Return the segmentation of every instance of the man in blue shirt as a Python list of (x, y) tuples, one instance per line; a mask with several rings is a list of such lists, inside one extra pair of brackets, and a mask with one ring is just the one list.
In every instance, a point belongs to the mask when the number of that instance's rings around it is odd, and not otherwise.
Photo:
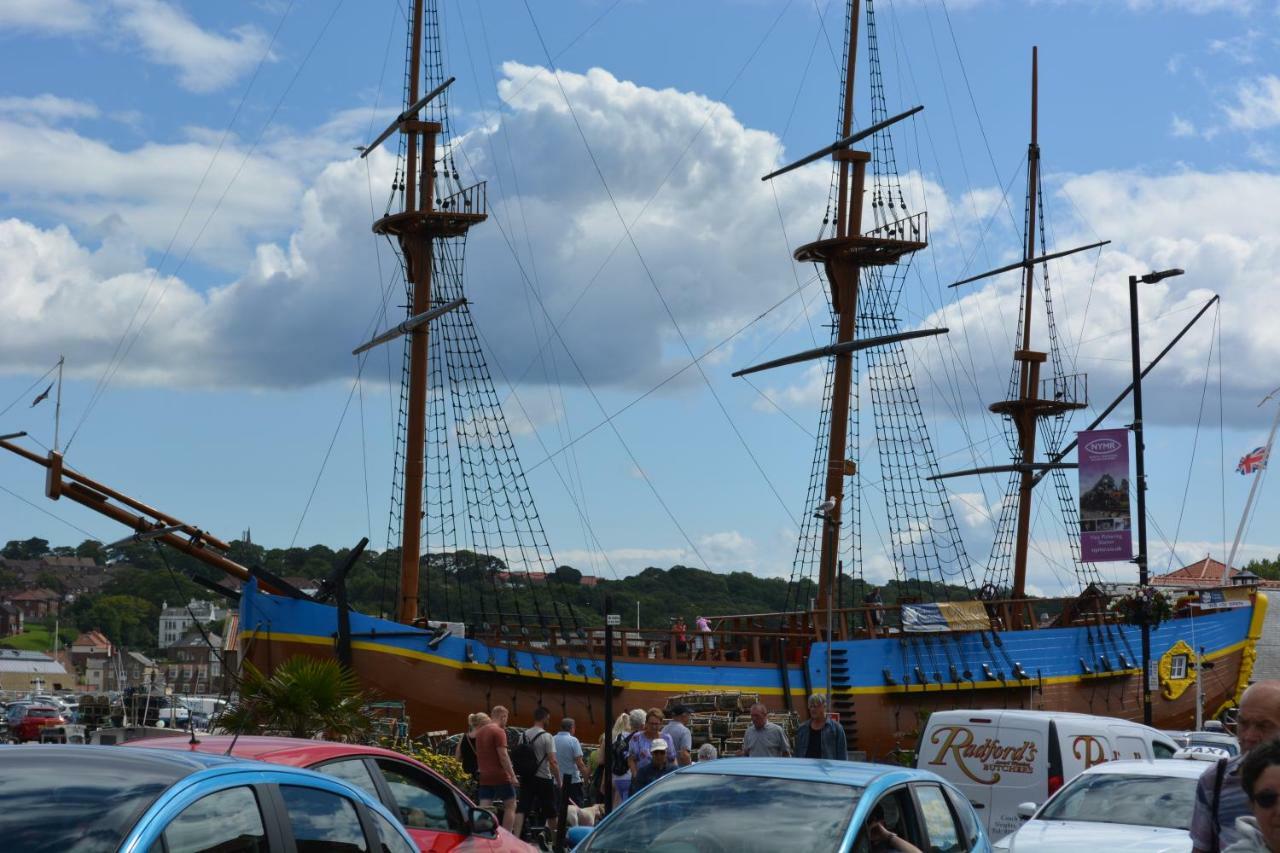
[(840, 760), (847, 760), (847, 740), (843, 728), (827, 715), (827, 696), (822, 693), (812, 693), (807, 701), (810, 720), (798, 729), (795, 736), (795, 757)]
[(587, 771), (580, 742), (576, 735), (576, 723), (571, 717), (564, 717), (561, 723), (561, 731), (556, 734), (554, 739), (557, 761), (560, 770), (568, 779), (564, 787), (564, 793), (574, 804), (580, 807), (584, 804), (583, 795), (583, 778)]

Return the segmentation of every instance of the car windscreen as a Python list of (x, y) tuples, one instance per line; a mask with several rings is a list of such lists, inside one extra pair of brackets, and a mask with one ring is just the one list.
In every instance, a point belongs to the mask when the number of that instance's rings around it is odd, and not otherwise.
[(1232, 758), (1239, 754), (1239, 748), (1237, 743), (1227, 738), (1198, 738), (1193, 736), (1189, 738), (1188, 746), (1199, 746), (1210, 747), (1225, 750)]
[(1197, 778), (1115, 774), (1086, 774), (1076, 778), (1043, 808), (1035, 819), (1121, 824), (1182, 829), (1188, 829), (1195, 801)]
[(864, 789), (843, 784), (724, 774), (690, 773), (674, 775), (659, 781), (627, 802), (619, 812), (589, 836), (582, 850), (597, 853), (644, 850), (653, 853), (773, 853), (779, 849), (779, 839), (786, 839), (786, 849), (804, 851), (835, 850), (845, 836), (853, 810)]
[(0, 755), (0, 838), (2, 849), (32, 853), (102, 853), (115, 850), (135, 822), (165, 789), (191, 770), (138, 759), (121, 747), (118, 755), (91, 755), (82, 750), (51, 746), (27, 750), (14, 747)]

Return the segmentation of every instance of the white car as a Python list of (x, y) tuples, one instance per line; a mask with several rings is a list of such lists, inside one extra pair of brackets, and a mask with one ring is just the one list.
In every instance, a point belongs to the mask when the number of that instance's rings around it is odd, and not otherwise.
[(1043, 853), (1065, 853), (1085, 850), (1138, 851), (1145, 853), (1190, 853), (1193, 848), (1188, 830), (1195, 799), (1196, 786), (1207, 765), (1199, 761), (1106, 761), (1087, 770), (1066, 785), (1037, 810), (1034, 803), (1023, 803), (1018, 812), (1028, 818), (1021, 828), (996, 842), (995, 851), (1039, 851)]

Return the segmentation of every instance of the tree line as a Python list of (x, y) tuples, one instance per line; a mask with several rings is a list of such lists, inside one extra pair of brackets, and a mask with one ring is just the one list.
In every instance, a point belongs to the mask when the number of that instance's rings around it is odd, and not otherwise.
[[(808, 578), (794, 583), (780, 577), (760, 577), (744, 571), (718, 573), (683, 565), (647, 568), (635, 575), (583, 584), (580, 570), (562, 565), (534, 584), (519, 571), (504, 579), (508, 567), (496, 556), (464, 551), (423, 555), (420, 564), (420, 612), (429, 618), (480, 625), (522, 619), (526, 625), (602, 625), (606, 596), (626, 624), (633, 624), (638, 604), (643, 627), (663, 627), (679, 616), (691, 627), (697, 616), (774, 613), (807, 608), (818, 589)], [(148, 542), (109, 548), (91, 539), (74, 546), (52, 547), (43, 539), (11, 540), (0, 551), (0, 556), (16, 560), (38, 560), (54, 556), (80, 556), (112, 569), (109, 580), (96, 591), (80, 594), (62, 608), (61, 621), (80, 630), (100, 629), (112, 642), (141, 650), (155, 650), (161, 606), (183, 605), (194, 598), (233, 608), (234, 604), (193, 580), (198, 577), (217, 582), (224, 576), (192, 557)], [(349, 561), (351, 549), (324, 546), (269, 548), (251, 542), (235, 541), (227, 556), (244, 566), (258, 566), (278, 576), (322, 580)], [(399, 550), (363, 551), (347, 577), (348, 600), (355, 610), (372, 615), (393, 615), (398, 601)], [(904, 601), (972, 598), (973, 591), (939, 584), (891, 581), (877, 587), (882, 603), (889, 605)], [(839, 586), (839, 605), (860, 605), (873, 587), (859, 578), (846, 578)], [(70, 590), (53, 572), (42, 572), (34, 583), (62, 594)], [(18, 583), (13, 573), (0, 568), (0, 591)]]

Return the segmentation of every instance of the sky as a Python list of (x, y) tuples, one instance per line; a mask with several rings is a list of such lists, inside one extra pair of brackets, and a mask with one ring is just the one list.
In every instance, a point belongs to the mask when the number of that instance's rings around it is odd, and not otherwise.
[[(385, 148), (363, 161), (356, 152), (398, 112), (404, 71), (403, 0), (265, 0), (203, 4), (173, 0), (0, 0), (0, 434), (25, 430), (38, 453), (54, 442), (54, 401), (30, 405), (66, 356), (59, 438), (71, 467), (227, 539), (248, 531), (263, 546), (386, 544), (394, 407), (389, 349), (358, 370), (350, 349), (373, 334), (396, 261), (368, 230), (385, 208), (394, 161)], [(822, 377), (804, 364), (738, 380), (733, 370), (825, 340), (823, 291), (790, 253), (819, 232), (831, 168), (822, 161), (765, 184), (760, 176), (834, 139), (845, 4), (831, 0), (439, 0), (462, 177), (487, 182), (490, 218), (469, 235), (467, 282), (473, 312), (555, 559), (606, 578), (677, 563), (787, 578), (805, 503)], [(1267, 0), (879, 0), (874, 4), (887, 109), (926, 108), (893, 134), (907, 198), (928, 208), (931, 246), (914, 259), (899, 314), (903, 328), (949, 327), (949, 335), (907, 344), (932, 444), (944, 470), (1007, 463), (998, 421), (985, 408), (1004, 394), (1018, 308), (1016, 275), (949, 289), (946, 284), (1020, 257), (1032, 46), (1039, 46), (1039, 124), (1049, 251), (1111, 240), (1050, 267), (1058, 330), (1070, 369), (1088, 374), (1090, 408), (1071, 427), (1081, 428), (1128, 383), (1128, 275), (1177, 266), (1187, 274), (1141, 289), (1141, 347), (1152, 356), (1216, 293), (1221, 298), (1144, 384), (1153, 571), (1226, 554), (1253, 480), (1233, 472), (1238, 457), (1265, 441), (1275, 404), (1258, 404), (1279, 383), (1280, 337), (1276, 332), (1280, 197), (1280, 4)], [(126, 535), (121, 526), (66, 501), (48, 502), (36, 465), (0, 457), (0, 541), (37, 535), (59, 545)], [(1003, 482), (989, 477), (948, 480), (948, 498), (979, 577), (991, 542)], [(1035, 510), (1030, 584), (1045, 595), (1072, 591), (1065, 531), (1048, 499)], [(871, 445), (865, 446), (865, 575), (881, 581), (893, 573)], [(1280, 553), (1280, 498), (1263, 483), (1238, 561)], [(855, 125), (867, 124), (867, 44), (860, 42)], [(1131, 580), (1132, 564), (1100, 565), (1106, 578)], [(1102, 426), (1123, 427), (1133, 418), (1124, 404)]]

